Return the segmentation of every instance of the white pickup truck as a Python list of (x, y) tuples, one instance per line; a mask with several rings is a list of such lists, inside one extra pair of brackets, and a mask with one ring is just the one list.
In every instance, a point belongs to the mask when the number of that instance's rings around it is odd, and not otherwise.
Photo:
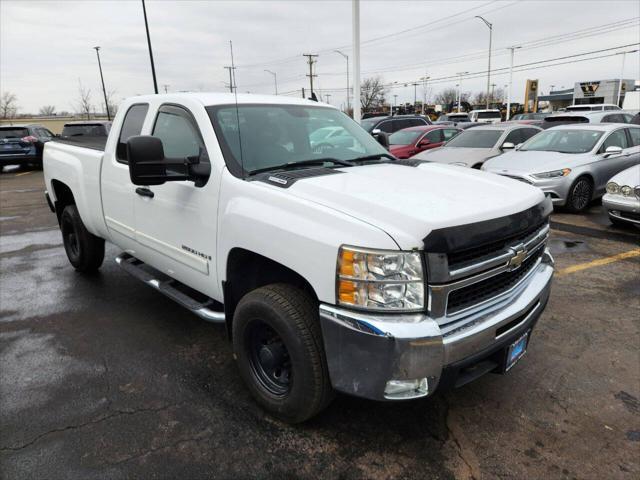
[[(208, 321), (225, 323), (241, 375), (255, 398), (272, 414), (289, 422), (302, 422), (322, 410), (337, 391), (375, 400), (400, 400), (428, 396), (439, 388), (458, 387), (488, 372), (506, 373), (525, 352), (532, 329), (548, 301), (554, 262), (546, 247), (551, 203), (540, 190), (520, 182), (474, 170), (418, 160), (396, 160), (364, 130), (336, 108), (310, 101), (278, 96), (185, 93), (134, 97), (121, 106), (105, 145), (59, 140), (48, 143), (43, 154), (48, 205), (57, 214), (69, 262), (81, 273), (98, 269), (103, 261), (105, 239), (124, 251), (115, 260), (127, 271)], [(339, 141), (313, 139), (315, 130), (339, 126)]]

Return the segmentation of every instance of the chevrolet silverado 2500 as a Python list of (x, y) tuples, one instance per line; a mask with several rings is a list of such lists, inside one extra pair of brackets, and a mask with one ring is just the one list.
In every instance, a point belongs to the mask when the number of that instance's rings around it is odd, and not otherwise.
[[(376, 400), (401, 400), (428, 396), (438, 388), (460, 386), (488, 372), (507, 372), (525, 352), (534, 326), (548, 300), (554, 263), (546, 247), (551, 203), (539, 189), (510, 179), (460, 167), (416, 160), (397, 160), (351, 119), (331, 106), (279, 96), (184, 93), (135, 97), (122, 104), (106, 142), (61, 140), (48, 143), (43, 156), (47, 201), (58, 217), (68, 261), (81, 273), (99, 269), (107, 240), (124, 251), (115, 259), (125, 270), (206, 320), (226, 325), (240, 373), (252, 395), (272, 414), (291, 422), (302, 422), (324, 409), (336, 391)], [(310, 142), (312, 132), (329, 126), (343, 129), (339, 142)]]

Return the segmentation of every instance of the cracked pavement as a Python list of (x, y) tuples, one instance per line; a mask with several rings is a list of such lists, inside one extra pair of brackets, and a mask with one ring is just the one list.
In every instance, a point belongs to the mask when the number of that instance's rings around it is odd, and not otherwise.
[[(42, 171), (16, 176), (13, 172), (0, 175), (0, 479), (148, 479), (200, 478), (455, 479), (531, 478), (632, 479), (640, 477), (640, 257), (630, 259), (556, 278), (548, 308), (534, 331), (527, 355), (507, 376), (488, 375), (462, 388), (415, 402), (377, 403), (339, 395), (323, 414), (303, 425), (290, 426), (268, 417), (252, 400), (238, 376), (224, 328), (204, 322), (120, 270), (112, 260), (119, 250), (109, 245), (100, 274), (85, 277), (73, 271), (65, 256), (55, 219), (44, 202)], [(552, 230), (554, 252), (559, 269), (626, 251), (638, 247), (638, 231), (610, 228), (596, 204), (586, 216), (553, 215), (559, 227), (574, 222), (580, 229)]]

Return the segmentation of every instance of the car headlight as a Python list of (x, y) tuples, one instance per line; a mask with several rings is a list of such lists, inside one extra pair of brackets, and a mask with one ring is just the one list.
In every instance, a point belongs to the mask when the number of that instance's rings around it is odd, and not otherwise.
[(534, 178), (543, 179), (555, 178), (567, 176), (571, 171), (572, 170), (568, 168), (564, 168), (564, 169), (546, 172), (538, 173), (532, 175)]
[(339, 249), (336, 281), (337, 301), (340, 305), (370, 310), (393, 311), (416, 311), (423, 310), (425, 306), (424, 289), (424, 273), (421, 255), (417, 252), (408, 252), (384, 250), (371, 250), (344, 246)]
[(634, 189), (635, 196), (640, 199), (640, 186), (636, 186)]
[(621, 187), (620, 188), (620, 193), (624, 196), (630, 196), (634, 194), (633, 190), (630, 186), (626, 185), (625, 185)]
[(617, 183), (613, 182), (609, 182), (606, 186), (606, 192), (609, 194), (619, 194), (620, 192), (620, 187)]

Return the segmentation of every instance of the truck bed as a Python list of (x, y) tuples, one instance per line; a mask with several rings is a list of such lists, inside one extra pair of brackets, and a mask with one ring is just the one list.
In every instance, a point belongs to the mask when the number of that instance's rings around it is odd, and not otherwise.
[(99, 151), (104, 152), (105, 147), (108, 137), (104, 136), (79, 136), (75, 137), (60, 137), (52, 141), (80, 147), (88, 148)]

